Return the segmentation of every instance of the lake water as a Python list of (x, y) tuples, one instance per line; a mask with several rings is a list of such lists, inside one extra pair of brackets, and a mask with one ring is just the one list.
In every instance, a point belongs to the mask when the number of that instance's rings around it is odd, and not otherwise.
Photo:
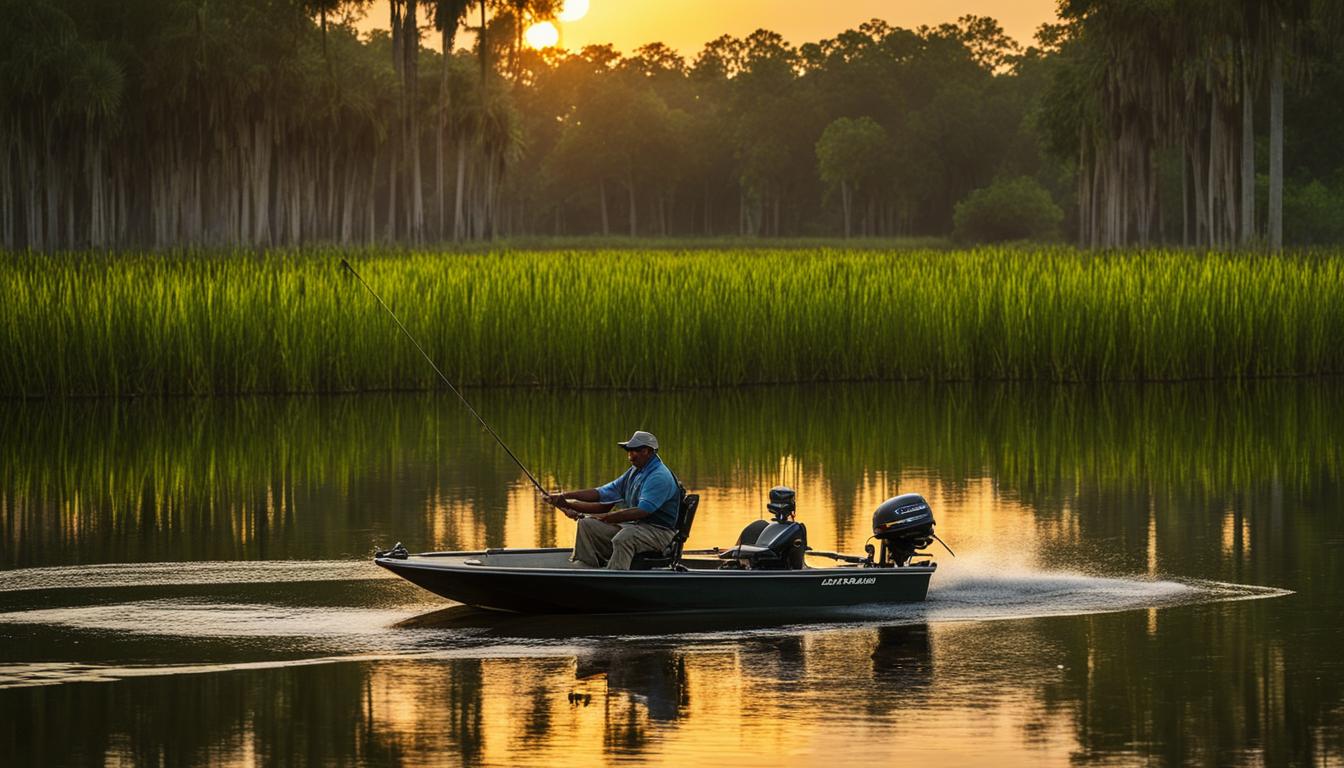
[(613, 478), (626, 463), (615, 441), (642, 427), (660, 436), (666, 461), (703, 500), (689, 547), (725, 545), (762, 512), (768, 488), (793, 485), (814, 548), (861, 551), (874, 507), (896, 492), (924, 492), (956, 557), (940, 550), (927, 604), (849, 609), (820, 621), (781, 626), (723, 616), (548, 618), (491, 615), (458, 607), (389, 576), (367, 560), (372, 548), (403, 541), (412, 551), (570, 544), (573, 524), (537, 503), (524, 479), (450, 395), (379, 395), (321, 398), (0, 404), (0, 765), (408, 764), (501, 765), (916, 763), (943, 765), (1344, 765), (1344, 389), (1338, 380), (1255, 384), (1080, 387), (864, 385), (626, 394), (499, 391), (468, 393), (519, 455), (549, 484), (583, 488)]

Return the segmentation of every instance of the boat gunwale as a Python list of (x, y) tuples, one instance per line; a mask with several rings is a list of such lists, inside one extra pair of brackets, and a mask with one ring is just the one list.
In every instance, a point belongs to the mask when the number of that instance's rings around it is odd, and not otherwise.
[(495, 554), (531, 554), (567, 552), (573, 550), (562, 548), (545, 549), (487, 550), (452, 552), (439, 552), (412, 554), (408, 558), (374, 557), (374, 563), (394, 571), (400, 567), (426, 571), (473, 573), (491, 573), (520, 575), (537, 574), (564, 574), (584, 577), (646, 578), (651, 576), (659, 578), (716, 576), (730, 578), (755, 577), (770, 577), (784, 579), (808, 578), (820, 575), (862, 573), (866, 576), (888, 575), (925, 575), (935, 573), (937, 564), (863, 568), (856, 565), (815, 568), (810, 566), (800, 570), (748, 569), (688, 569), (684, 571), (665, 569), (631, 570), (611, 570), (604, 568), (581, 568), (504, 566), (448, 562), (436, 563), (414, 563), (410, 558), (431, 557), (468, 557)]

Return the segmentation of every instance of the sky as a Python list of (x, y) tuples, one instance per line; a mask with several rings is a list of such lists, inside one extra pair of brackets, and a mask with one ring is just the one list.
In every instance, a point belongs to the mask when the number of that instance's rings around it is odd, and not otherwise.
[[(777, 32), (794, 45), (824, 39), (876, 17), (898, 26), (911, 28), (954, 21), (958, 17), (969, 14), (996, 17), (1009, 36), (1026, 45), (1040, 24), (1055, 20), (1056, 0), (829, 0), (821, 3), (816, 0), (591, 0), (588, 12), (582, 19), (561, 25), (563, 47), (575, 50), (592, 43), (611, 43), (625, 53), (643, 44), (656, 41), (666, 43), (689, 58), (700, 50), (705, 42), (727, 33), (741, 38), (762, 26)], [(376, 0), (359, 26), (364, 30), (388, 25), (387, 0)], [(438, 34), (427, 35), (424, 43), (437, 48)], [(470, 35), (459, 35), (459, 44), (470, 44)]]

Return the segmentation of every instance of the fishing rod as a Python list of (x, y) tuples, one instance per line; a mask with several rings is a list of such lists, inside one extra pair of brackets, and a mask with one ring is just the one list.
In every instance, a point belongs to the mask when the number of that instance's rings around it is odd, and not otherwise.
[(450, 390), (494, 439), (526, 476), (539, 493), (545, 496), (550, 496), (531, 471), (527, 468), (487, 422), (479, 414), (434, 362), (419, 343), (410, 333), (392, 310), (345, 259), (341, 259), (341, 266), (352, 274), (373, 296), (388, 313), (402, 332), (412, 343)]

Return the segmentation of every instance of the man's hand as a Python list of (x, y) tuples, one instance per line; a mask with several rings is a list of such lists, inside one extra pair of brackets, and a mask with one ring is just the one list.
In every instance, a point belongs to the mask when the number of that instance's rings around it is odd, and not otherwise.
[(543, 500), (559, 510), (569, 519), (577, 521), (584, 515), (573, 508), (563, 492), (557, 492), (550, 494), (544, 494)]

